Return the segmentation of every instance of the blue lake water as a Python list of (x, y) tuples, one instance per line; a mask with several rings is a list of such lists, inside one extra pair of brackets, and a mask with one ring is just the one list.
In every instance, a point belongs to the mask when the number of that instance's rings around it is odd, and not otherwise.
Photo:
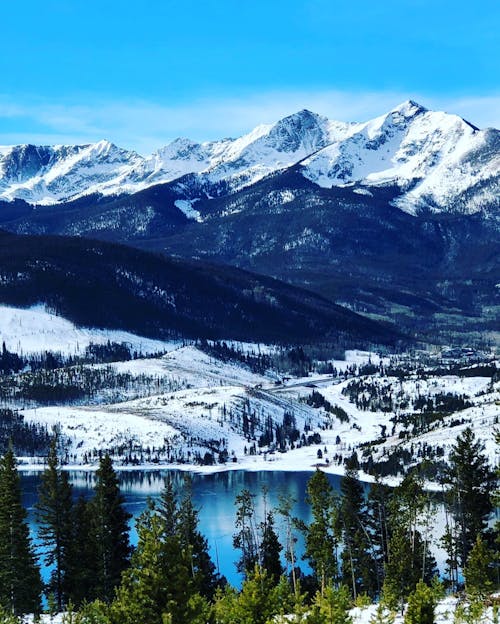
[[(304, 499), (307, 482), (312, 473), (308, 472), (261, 472), (229, 471), (212, 474), (192, 474), (192, 490), (194, 503), (199, 510), (200, 530), (208, 540), (211, 556), (222, 574), (234, 585), (240, 585), (241, 579), (234, 567), (240, 552), (233, 549), (232, 540), (235, 529), (235, 518), (236, 514), (235, 497), (245, 488), (256, 495), (255, 502), (257, 513), (257, 521), (263, 520), (264, 510), (263, 486), (267, 489), (267, 509), (278, 506), (279, 495), (289, 495), (295, 499), (296, 503), (292, 513), (306, 523), (310, 522), (310, 510)], [(139, 471), (119, 473), (121, 491), (125, 500), (125, 507), (133, 517), (131, 521), (131, 542), (136, 543), (135, 520), (146, 507), (148, 497), (157, 498), (163, 487), (165, 478), (168, 474), (172, 479), (177, 492), (182, 493), (185, 473), (181, 471)], [(21, 477), (23, 493), (23, 502), (28, 510), (30, 527), (36, 543), (37, 528), (34, 509), (40, 477), (40, 473), (23, 473)], [(70, 479), (74, 489), (75, 498), (81, 495), (92, 497), (95, 474), (91, 472), (76, 471), (70, 473)], [(333, 475), (328, 475), (333, 487), (339, 489), (340, 477)], [(303, 549), (303, 543), (299, 536), (297, 547), (299, 554)], [(281, 522), (280, 517), (276, 515), (276, 524), (279, 532)], [(308, 568), (303, 562), (299, 562), (303, 570)], [(47, 579), (47, 569), (43, 575)]]

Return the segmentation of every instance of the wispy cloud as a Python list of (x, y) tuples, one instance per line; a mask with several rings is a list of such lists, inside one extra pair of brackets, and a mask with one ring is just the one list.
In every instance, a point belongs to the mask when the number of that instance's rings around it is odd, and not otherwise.
[(119, 102), (94, 98), (91, 103), (73, 102), (55, 103), (44, 100), (26, 99), (20, 104), (0, 95), (0, 145), (29, 142), (50, 144), (61, 143), (86, 143), (106, 138), (124, 147), (144, 153), (148, 153), (179, 136), (187, 136), (196, 140), (208, 140), (241, 135), (261, 123), (271, 123), (288, 114), (306, 108), (335, 119), (345, 121), (363, 121), (384, 113), (410, 97), (430, 108), (458, 114), (480, 127), (500, 127), (500, 95), (449, 98), (394, 92), (379, 92), (358, 93), (334, 91), (302, 92), (298, 91), (277, 91), (237, 97), (199, 99), (191, 102), (166, 105), (140, 100)]

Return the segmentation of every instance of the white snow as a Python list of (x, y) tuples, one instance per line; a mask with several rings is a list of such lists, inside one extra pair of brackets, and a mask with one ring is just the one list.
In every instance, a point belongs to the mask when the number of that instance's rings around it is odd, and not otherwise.
[(47, 350), (67, 355), (81, 354), (90, 343), (99, 344), (105, 344), (109, 341), (119, 343), (126, 343), (130, 348), (146, 355), (152, 353), (163, 352), (178, 347), (179, 343), (156, 340), (135, 335), (125, 331), (78, 327), (66, 319), (54, 314), (43, 305), (38, 305), (25, 309), (0, 305), (0, 340), (5, 343), (8, 350), (21, 354), (39, 353)]
[[(496, 130), (479, 131), (457, 116), (428, 110), (408, 100), (385, 115), (363, 123), (346, 123), (334, 121), (307, 111), (301, 111), (272, 124), (261, 125), (242, 137), (202, 143), (180, 138), (147, 157), (119, 148), (105, 140), (90, 145), (41, 147), (13, 146), (0, 148), (0, 198), (7, 200), (21, 198), (32, 203), (52, 204), (94, 193), (109, 195), (137, 192), (150, 186), (175, 180), (187, 174), (194, 174), (201, 184), (225, 181), (232, 192), (254, 183), (267, 175), (301, 162), (304, 176), (322, 186), (362, 184), (366, 189), (355, 189), (356, 193), (369, 193), (369, 187), (396, 183), (403, 192), (395, 203), (402, 209), (413, 213), (422, 208), (434, 210), (451, 209), (461, 212), (473, 213), (498, 200), (500, 165), (500, 156), (496, 147)], [(17, 163), (29, 149), (40, 155), (40, 162), (49, 162), (32, 173), (25, 170)], [(176, 204), (190, 219), (199, 217), (187, 197)]]
[(184, 213), (187, 218), (192, 219), (199, 221), (201, 220), (201, 216), (199, 212), (193, 208), (193, 204), (194, 204), (196, 200), (176, 200), (174, 203), (175, 206)]

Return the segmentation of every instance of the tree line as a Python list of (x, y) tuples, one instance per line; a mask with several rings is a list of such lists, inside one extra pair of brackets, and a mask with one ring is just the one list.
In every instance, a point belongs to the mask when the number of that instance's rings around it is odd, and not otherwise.
[[(100, 458), (93, 498), (75, 500), (67, 472), (60, 469), (56, 439), (52, 441), (40, 486), (37, 515), (44, 564), (51, 567), (50, 577), (43, 585), (21, 500), (20, 483), (12, 447), (7, 450), (0, 462), (0, 623), (13, 623), (25, 613), (40, 613), (42, 592), (51, 611), (64, 611), (67, 624), (166, 624), (265, 624), (282, 615), (307, 624), (349, 624), (349, 607), (373, 601), (380, 602), (372, 624), (389, 623), (392, 613), (406, 605), (406, 624), (432, 624), (435, 604), (444, 589), (459, 591), (464, 577), (467, 594), (475, 605), (500, 585), (498, 561), (499, 526), (488, 526), (494, 505), (498, 503), (495, 476), (480, 444), (468, 428), (457, 439), (450, 454), (445, 480), (446, 531), (442, 541), (447, 553), (447, 568), (440, 582), (431, 548), (435, 509), (432, 496), (424, 490), (422, 476), (415, 470), (407, 474), (399, 486), (391, 489), (377, 480), (367, 493), (358, 478), (357, 456), (348, 461), (338, 494), (323, 471), (317, 470), (308, 481), (306, 495), (312, 521), (306, 524), (293, 516), (294, 500), (283, 495), (275, 509), (269, 506), (265, 489), (259, 502), (247, 489), (237, 494), (233, 545), (239, 554), (237, 568), (244, 578), (240, 591), (229, 585), (211, 559), (207, 541), (199, 530), (198, 511), (194, 505), (189, 477), (179, 497), (168, 479), (158, 501), (150, 501), (136, 523), (138, 542), (133, 550), (129, 542), (129, 514), (125, 511), (116, 473), (108, 454)], [(297, 540), (302, 533), (305, 546), (302, 559), (297, 552)]]

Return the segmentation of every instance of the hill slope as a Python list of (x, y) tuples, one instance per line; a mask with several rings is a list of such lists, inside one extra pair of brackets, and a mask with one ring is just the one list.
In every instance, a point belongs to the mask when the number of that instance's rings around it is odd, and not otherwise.
[(313, 294), (270, 279), (232, 268), (163, 257), (118, 245), (76, 238), (23, 236), (0, 233), (0, 303), (26, 307), (43, 302), (61, 315), (79, 325), (127, 330), (142, 335), (161, 338), (175, 336), (292, 342), (342, 339), (377, 342), (390, 342), (396, 339), (395, 333), (378, 324), (357, 315)]

